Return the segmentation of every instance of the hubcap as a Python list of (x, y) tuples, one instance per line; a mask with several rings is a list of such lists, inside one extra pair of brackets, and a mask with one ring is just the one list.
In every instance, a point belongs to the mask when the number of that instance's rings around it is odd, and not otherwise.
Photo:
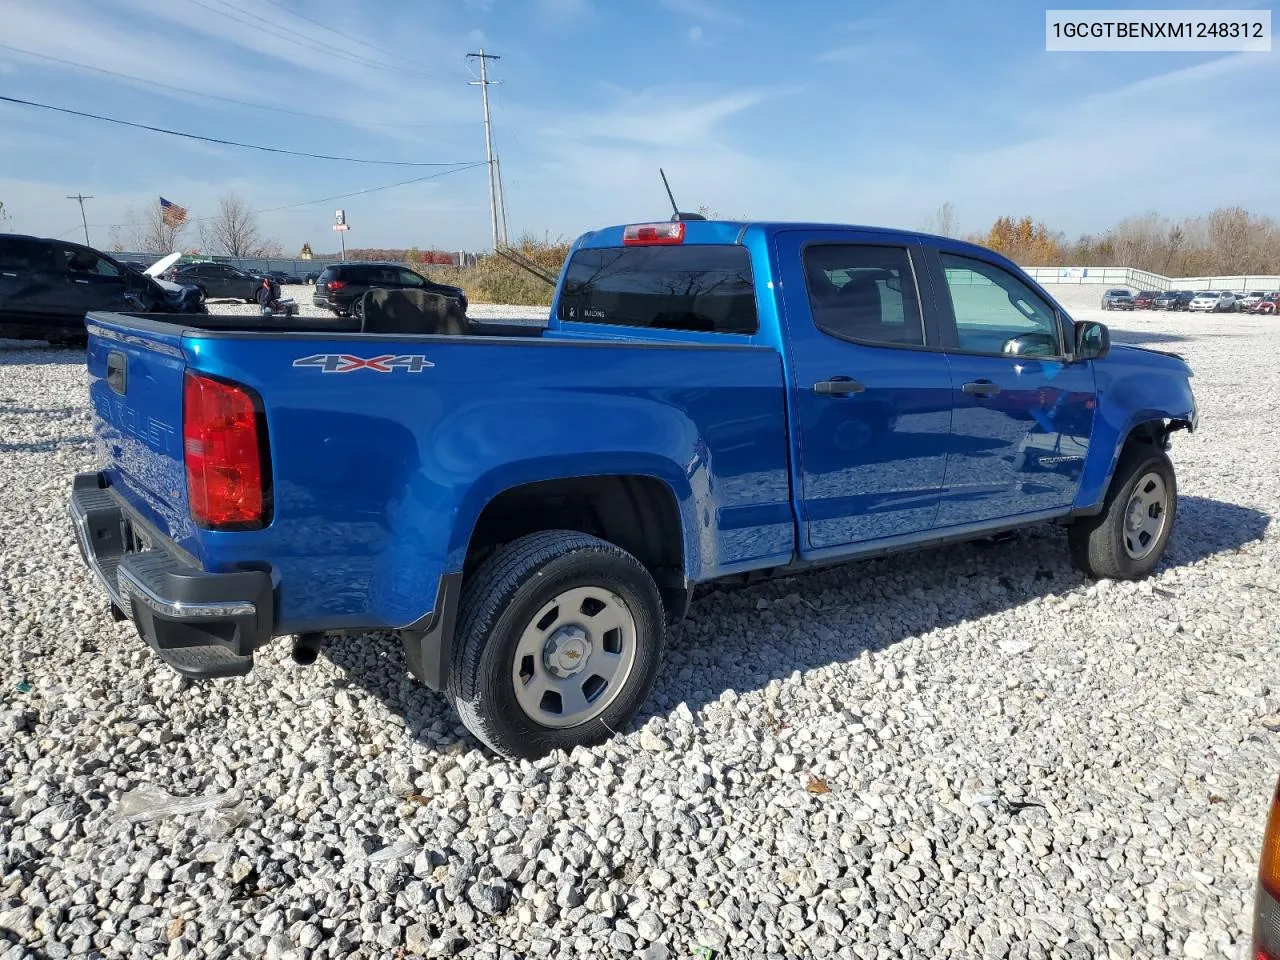
[(1168, 517), (1168, 488), (1162, 476), (1154, 471), (1143, 475), (1135, 486), (1125, 510), (1123, 536), (1126, 553), (1131, 559), (1141, 560), (1150, 555), (1161, 539)]
[(622, 598), (602, 587), (578, 587), (564, 591), (542, 607), (529, 622), (518, 641), (512, 667), (512, 680), (517, 702), (526, 715), (542, 726), (560, 728), (583, 724), (604, 712), (623, 690), (636, 659), (637, 632), (634, 618)]

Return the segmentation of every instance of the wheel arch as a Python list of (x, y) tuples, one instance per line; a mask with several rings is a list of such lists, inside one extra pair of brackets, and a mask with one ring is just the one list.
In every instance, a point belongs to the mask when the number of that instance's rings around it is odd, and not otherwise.
[(665, 471), (652, 468), (644, 471), (585, 473), (522, 471), (524, 475), (495, 487), (481, 483), (472, 488), (476, 492), (460, 509), (449, 551), (449, 568), (469, 573), (496, 547), (527, 534), (549, 529), (569, 529), (597, 536), (631, 553), (648, 569), (662, 591), (665, 604), (684, 609), (678, 592), (685, 591), (701, 566), (697, 539), (689, 534), (693, 498), (686, 483), (679, 486)]

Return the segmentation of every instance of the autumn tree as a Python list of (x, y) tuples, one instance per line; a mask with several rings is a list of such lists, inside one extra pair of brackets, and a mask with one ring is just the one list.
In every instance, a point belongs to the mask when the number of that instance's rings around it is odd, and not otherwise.
[(1043, 223), (1027, 215), (1017, 219), (1002, 215), (997, 219), (988, 232), (982, 244), (1023, 265), (1030, 266), (1056, 265), (1062, 261), (1063, 252), (1062, 235), (1052, 231)]

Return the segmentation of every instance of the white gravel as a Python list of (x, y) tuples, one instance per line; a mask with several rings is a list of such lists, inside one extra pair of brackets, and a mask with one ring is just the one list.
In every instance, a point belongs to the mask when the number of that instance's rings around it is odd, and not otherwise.
[[(517, 765), (481, 752), (438, 696), (410, 683), (398, 645), (388, 636), (335, 638), (314, 668), (293, 666), (285, 639), (262, 652), (249, 679), (184, 685), (152, 656), (128, 624), (115, 624), (79, 558), (63, 510), (71, 475), (93, 466), (81, 353), (0, 343), (0, 635), (8, 666), (0, 696), (0, 957), (384, 958), (455, 953), (478, 957), (686, 957), (700, 944), (729, 957), (1243, 957), (1258, 844), (1280, 747), (1280, 569), (1276, 515), (1280, 508), (1280, 327), (1274, 319), (1107, 314), (1121, 338), (1182, 351), (1195, 366), (1203, 429), (1174, 441), (1182, 499), (1169, 559), (1148, 583), (1088, 583), (1068, 565), (1064, 533), (1046, 528), (991, 547), (960, 546), (854, 565), (750, 588), (704, 590), (678, 630), (640, 728), (598, 748)], [(144, 794), (123, 795), (144, 785), (204, 802), (209, 811), (148, 817)]]

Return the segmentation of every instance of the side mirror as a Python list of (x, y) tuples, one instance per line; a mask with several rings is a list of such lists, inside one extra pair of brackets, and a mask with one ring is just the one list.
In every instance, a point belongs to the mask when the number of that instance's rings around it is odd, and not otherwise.
[(1074, 352), (1076, 360), (1089, 360), (1100, 359), (1108, 354), (1110, 347), (1110, 338), (1109, 331), (1106, 325), (1095, 321), (1075, 321), (1075, 347)]

